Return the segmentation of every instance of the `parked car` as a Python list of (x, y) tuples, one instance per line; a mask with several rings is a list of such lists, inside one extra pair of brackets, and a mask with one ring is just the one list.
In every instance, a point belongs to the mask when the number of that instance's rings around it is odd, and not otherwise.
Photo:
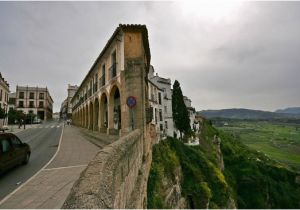
[(11, 133), (0, 133), (0, 174), (18, 165), (23, 164), (27, 164), (29, 161), (30, 156), (31, 152), (30, 146), (26, 143), (24, 143), (15, 135)]
[(41, 124), (43, 122), (39, 119), (34, 119), (33, 124)]

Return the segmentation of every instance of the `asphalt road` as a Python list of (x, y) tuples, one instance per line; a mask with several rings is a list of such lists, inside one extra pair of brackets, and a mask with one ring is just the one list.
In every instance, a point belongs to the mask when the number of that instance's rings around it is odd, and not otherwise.
[(16, 133), (17, 136), (24, 142), (28, 143), (31, 148), (31, 156), (28, 164), (15, 167), (15, 168), (0, 176), (0, 201), (6, 196), (35, 174), (37, 172), (46, 164), (47, 164), (56, 152), (57, 150), (60, 138), (62, 132), (63, 124), (58, 122), (48, 122), (40, 125), (36, 128), (32, 128)]

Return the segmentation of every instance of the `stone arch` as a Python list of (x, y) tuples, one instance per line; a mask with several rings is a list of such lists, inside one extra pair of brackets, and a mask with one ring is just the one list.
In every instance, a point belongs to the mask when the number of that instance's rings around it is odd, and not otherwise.
[(89, 113), (88, 111), (89, 120), (88, 129), (94, 130), (93, 129), (93, 120), (94, 116), (93, 107), (93, 103), (94, 102), (90, 101), (89, 106)]
[(85, 126), (83, 127), (88, 128), (88, 105), (85, 105), (85, 111), (84, 115), (85, 119)]
[(79, 115), (80, 119), (80, 126), (83, 126), (83, 121), (82, 117), (83, 119), (82, 112), (83, 114), (82, 109), (81, 107), (80, 109), (80, 113), (79, 111), (80, 115), (79, 113), (80, 117)]
[(117, 131), (121, 129), (121, 98), (120, 89), (117, 85), (113, 85), (110, 91), (109, 100), (109, 127), (113, 132), (113, 133), (117, 134), (120, 132), (117, 132)]
[(93, 119), (94, 123), (93, 130), (94, 130), (98, 131), (99, 129), (99, 110), (100, 112), (99, 102), (98, 98), (95, 98), (94, 105), (94, 121)]
[(84, 107), (82, 107), (81, 110), (82, 110), (81, 113), (82, 121), (81, 122), (81, 126), (84, 127)]
[(106, 93), (102, 93), (102, 94), (100, 98), (100, 119), (99, 124), (101, 133), (102, 132), (106, 132), (108, 127), (108, 99)]

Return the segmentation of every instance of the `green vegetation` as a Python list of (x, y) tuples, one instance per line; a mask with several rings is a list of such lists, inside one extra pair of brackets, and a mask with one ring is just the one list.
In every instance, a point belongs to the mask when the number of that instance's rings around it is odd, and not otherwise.
[(205, 208), (209, 200), (209, 208), (225, 208), (230, 194), (229, 191), (230, 190), (221, 171), (217, 168), (215, 164), (209, 160), (203, 152), (198, 148), (193, 148), (185, 145), (180, 141), (169, 137), (167, 140), (163, 141), (159, 144), (154, 146), (153, 151), (153, 160), (148, 183), (148, 208), (173, 208), (164, 203), (165, 187), (164, 189), (162, 181), (166, 178), (170, 179), (174, 184), (175, 180), (175, 172), (178, 171), (178, 167), (181, 167), (183, 179), (181, 181), (182, 195), (187, 198), (188, 204), (188, 208)]
[[(181, 142), (172, 138), (162, 141), (153, 147), (153, 159), (148, 184), (148, 208), (175, 208), (165, 202), (167, 191), (170, 187), (170, 183), (166, 185), (166, 179), (174, 185), (179, 176), (182, 195), (187, 203), (186, 208), (207, 208), (207, 203), (209, 208), (234, 208), (230, 201), (234, 200), (237, 208), (300, 208), (299, 196), (300, 194), (300, 185), (295, 181), (298, 174), (291, 170), (282, 167), (282, 165), (260, 152), (254, 150), (245, 145), (235, 137), (223, 131), (219, 131), (213, 127), (209, 121), (204, 120), (202, 124), (202, 132), (200, 138), (200, 146), (186, 146)], [(217, 147), (212, 141), (215, 135), (219, 136), (222, 139), (221, 146), (225, 167), (225, 171), (221, 171), (218, 166)], [(181, 170), (181, 175), (177, 172)]]
[(182, 133), (186, 134), (184, 135), (189, 135), (191, 131), (190, 122), (188, 111), (184, 102), (183, 95), (181, 89), (180, 84), (176, 79), (173, 85), (172, 100), (172, 110), (175, 127), (180, 131), (180, 137), (182, 140)]
[[(216, 123), (217, 127), (222, 130), (233, 134), (235, 138), (239, 139), (248, 146), (256, 150), (265, 153), (269, 157), (293, 168), (300, 171), (300, 124), (279, 122), (255, 121), (229, 120), (222, 120)], [(223, 124), (226, 121), (225, 125)]]
[(4, 109), (0, 107), (0, 119), (2, 119), (6, 117), (6, 114)]

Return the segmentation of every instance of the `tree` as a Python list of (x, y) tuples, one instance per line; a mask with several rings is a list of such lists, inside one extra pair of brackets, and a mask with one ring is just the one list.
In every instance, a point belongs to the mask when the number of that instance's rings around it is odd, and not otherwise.
[(173, 121), (174, 119), (175, 127), (179, 130), (180, 134), (180, 138), (182, 139), (182, 133), (187, 134), (191, 131), (190, 124), (189, 114), (186, 106), (184, 102), (182, 91), (180, 85), (180, 84), (176, 79), (173, 85), (172, 102)]
[(16, 120), (19, 121), (24, 118), (24, 114), (23, 111), (19, 111), (15, 109), (10, 109), (8, 112), (8, 120), (9, 124), (14, 124)]
[(29, 112), (25, 117), (25, 122), (29, 124), (32, 124), (33, 121), (36, 117), (37, 116), (33, 113)]
[(0, 107), (0, 119), (4, 119), (6, 116), (5, 110), (4, 109)]

